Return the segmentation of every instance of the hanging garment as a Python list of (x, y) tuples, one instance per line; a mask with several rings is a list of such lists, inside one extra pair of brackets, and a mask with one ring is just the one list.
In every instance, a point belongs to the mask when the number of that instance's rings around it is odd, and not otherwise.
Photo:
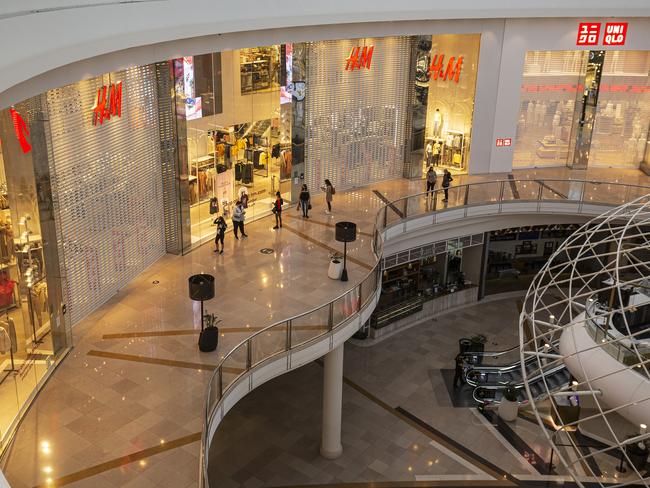
[(6, 354), (10, 351), (12, 347), (12, 343), (9, 334), (4, 326), (0, 326), (0, 354)]
[(16, 282), (10, 279), (5, 276), (0, 282), (0, 307), (5, 308), (10, 306), (14, 304), (14, 289)]
[(274, 144), (272, 148), (271, 157), (276, 158), (278, 158), (280, 155), (280, 144)]
[(268, 156), (266, 152), (264, 151), (260, 153), (259, 160), (259, 164), (262, 168), (263, 167), (267, 164), (268, 158)]

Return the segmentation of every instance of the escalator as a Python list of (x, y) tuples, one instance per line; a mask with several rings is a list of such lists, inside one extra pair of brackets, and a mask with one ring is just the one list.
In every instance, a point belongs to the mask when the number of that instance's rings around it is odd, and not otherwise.
[[(498, 385), (517, 384), (522, 382), (522, 372), (520, 360), (503, 366), (492, 366), (474, 365), (467, 370), (464, 375), (467, 384), (475, 387), (483, 385)], [(531, 374), (538, 367), (536, 357), (532, 356), (526, 359), (526, 370), (527, 374)]]
[[(570, 373), (563, 363), (544, 370), (535, 376), (530, 377), (528, 381), (533, 399), (538, 400), (546, 396), (550, 392), (564, 390), (569, 387), (572, 378)], [(473, 396), (475, 401), (480, 404), (498, 404), (501, 400), (504, 391), (507, 385), (485, 385), (477, 386), (474, 390)], [(525, 403), (529, 401), (523, 382), (516, 384), (510, 384), (515, 388), (518, 403)], [(544, 385), (545, 380), (548, 388)]]

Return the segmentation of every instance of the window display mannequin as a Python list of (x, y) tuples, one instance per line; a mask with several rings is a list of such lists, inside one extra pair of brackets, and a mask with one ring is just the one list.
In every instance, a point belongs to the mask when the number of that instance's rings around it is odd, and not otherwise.
[(439, 138), (441, 137), (443, 122), (443, 118), (438, 108), (437, 107), (433, 115), (433, 137), (435, 138)]
[(440, 163), (441, 152), (442, 146), (440, 142), (438, 141), (437, 140), (433, 146), (433, 162), (435, 166), (438, 166)]
[(426, 146), (425, 153), (425, 160), (427, 165), (430, 165), (432, 161), (433, 151), (433, 146), (432, 141), (429, 141)]
[(247, 208), (249, 199), (248, 191), (246, 187), (240, 187), (239, 192), (239, 199), (242, 204), (243, 208)]

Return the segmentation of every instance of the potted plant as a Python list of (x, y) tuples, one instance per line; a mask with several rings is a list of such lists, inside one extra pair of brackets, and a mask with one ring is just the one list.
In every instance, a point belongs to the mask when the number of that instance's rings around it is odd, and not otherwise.
[(215, 314), (207, 313), (203, 315), (203, 321), (205, 325), (200, 334), (198, 342), (199, 350), (203, 352), (209, 352), (213, 351), (217, 348), (219, 335), (219, 330), (217, 326), (220, 321)]
[(518, 409), (517, 392), (513, 385), (507, 385), (503, 391), (502, 397), (498, 409), (499, 416), (505, 421), (511, 422), (517, 419)]

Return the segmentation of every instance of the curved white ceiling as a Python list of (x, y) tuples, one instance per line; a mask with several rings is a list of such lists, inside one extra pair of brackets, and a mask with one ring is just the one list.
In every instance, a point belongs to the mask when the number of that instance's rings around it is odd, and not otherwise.
[[(275, 40), (285, 29), (343, 24), (450, 19), (484, 19), (530, 17), (644, 17), (650, 15), (649, 0), (590, 0), (587, 5), (584, 0), (454, 0), (447, 3), (433, 0), (410, 0), (401, 2), (393, 0), (299, 0), (291, 2), (275, 0), (235, 0), (227, 1), (193, 0), (3, 0), (0, 4), (0, 108), (28, 91), (15, 90), (17, 85), (44, 74), (68, 82), (61, 74), (52, 71), (70, 64), (113, 53), (121, 53), (120, 57), (107, 64), (103, 73), (132, 64), (167, 59), (172, 52), (176, 55), (193, 53), (174, 52), (174, 42), (206, 36), (225, 35), (255, 31), (271, 31)], [(148, 54), (144, 57), (137, 50), (148, 47)], [(135, 62), (128, 62), (130, 49)]]

